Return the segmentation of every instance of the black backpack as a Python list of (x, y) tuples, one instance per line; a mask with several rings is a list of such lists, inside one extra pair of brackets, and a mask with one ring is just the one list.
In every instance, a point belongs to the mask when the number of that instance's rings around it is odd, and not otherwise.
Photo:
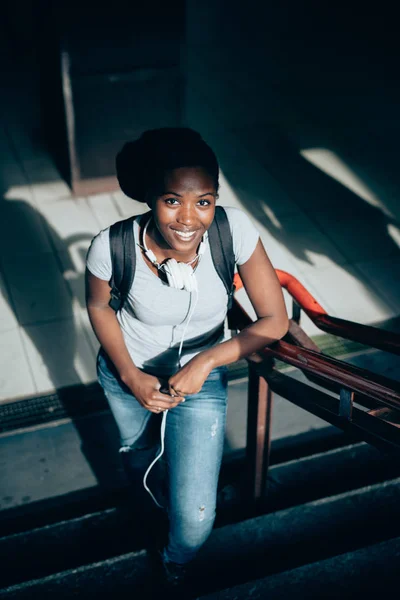
[[(135, 215), (127, 219), (116, 222), (110, 228), (110, 247), (112, 266), (112, 276), (109, 282), (111, 289), (111, 298), (109, 304), (116, 312), (122, 309), (134, 280), (136, 265), (136, 245), (133, 230), (133, 222)], [(232, 238), (227, 216), (223, 207), (217, 205), (214, 219), (208, 231), (208, 236), (212, 258), (216, 271), (223, 283), (228, 294), (228, 310), (232, 307), (234, 289), (233, 282), (235, 263)]]

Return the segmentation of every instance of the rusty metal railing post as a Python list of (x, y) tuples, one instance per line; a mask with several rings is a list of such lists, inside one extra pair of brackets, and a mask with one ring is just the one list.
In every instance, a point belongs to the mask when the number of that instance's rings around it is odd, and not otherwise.
[(251, 510), (256, 511), (258, 506), (262, 503), (266, 495), (266, 488), (270, 454), (271, 431), (271, 427), (273, 400), (273, 394), (270, 387), (265, 379), (258, 374), (255, 367), (249, 361), (248, 402), (247, 435), (247, 445), (246, 449), (247, 469), (248, 499)]

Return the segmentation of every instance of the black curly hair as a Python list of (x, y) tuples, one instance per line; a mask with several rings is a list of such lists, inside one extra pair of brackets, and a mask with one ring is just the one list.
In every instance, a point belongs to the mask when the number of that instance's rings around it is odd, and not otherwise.
[(216, 191), (218, 191), (219, 183), (219, 167), (217, 159), (213, 151), (203, 139), (199, 133), (189, 128), (163, 128), (145, 131), (136, 141), (126, 143), (116, 157), (116, 167), (118, 182), (123, 192), (129, 197), (141, 202), (147, 202), (151, 196), (160, 185), (167, 171), (182, 167), (201, 167), (210, 175), (214, 182)]

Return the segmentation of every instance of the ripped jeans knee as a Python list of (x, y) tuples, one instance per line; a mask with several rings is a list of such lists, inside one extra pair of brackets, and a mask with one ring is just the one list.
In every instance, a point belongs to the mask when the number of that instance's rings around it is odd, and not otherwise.
[(164, 551), (164, 559), (168, 561), (183, 563), (193, 560), (200, 548), (208, 538), (213, 528), (216, 514), (215, 509), (215, 505), (211, 506), (205, 503), (200, 503), (193, 507), (192, 511), (171, 519), (170, 528), (169, 542)]

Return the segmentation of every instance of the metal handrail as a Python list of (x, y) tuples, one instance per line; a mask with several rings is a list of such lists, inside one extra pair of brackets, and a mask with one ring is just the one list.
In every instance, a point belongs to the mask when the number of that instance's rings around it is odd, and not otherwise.
[[(246, 452), (248, 484), (248, 499), (253, 510), (263, 502), (267, 493), (268, 472), (270, 459), (272, 414), (275, 393), (348, 433), (356, 438), (372, 444), (381, 450), (398, 453), (400, 449), (399, 413), (400, 409), (400, 383), (323, 354), (299, 326), (301, 308), (319, 328), (334, 334), (394, 353), (400, 354), (400, 335), (330, 317), (306, 289), (292, 276), (282, 271), (276, 271), (282, 286), (286, 288), (294, 299), (294, 312), (285, 341), (278, 341), (246, 358), (250, 366), (249, 372)], [(275, 367), (275, 358), (298, 368), (313, 382), (339, 393), (339, 399), (281, 373)], [(228, 321), (232, 329), (241, 330), (253, 322), (235, 297)], [(243, 286), (240, 276), (235, 275), (235, 289), (239, 289)]]
[[(279, 279), (281, 286), (287, 290), (287, 291), (315, 325), (320, 329), (325, 332), (394, 354), (400, 355), (400, 335), (396, 333), (380, 329), (372, 326), (359, 324), (354, 322), (330, 316), (316, 300), (296, 278), (288, 273), (277, 269), (276, 273)], [(236, 290), (239, 290), (243, 285), (239, 274), (235, 274), (234, 283)]]
[[(261, 356), (275, 358), (309, 373), (338, 384), (342, 387), (370, 397), (391, 408), (400, 410), (400, 384), (394, 380), (372, 373), (368, 370), (357, 367), (312, 350), (290, 344), (282, 340), (256, 353)], [(239, 330), (249, 325), (252, 321), (250, 317), (235, 298), (233, 310), (233, 319)]]

